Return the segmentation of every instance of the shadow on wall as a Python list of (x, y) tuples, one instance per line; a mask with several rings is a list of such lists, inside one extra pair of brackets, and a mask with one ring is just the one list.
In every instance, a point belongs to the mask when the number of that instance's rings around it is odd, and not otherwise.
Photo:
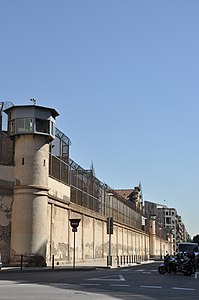
[(35, 254), (37, 255), (34, 255), (24, 256), (23, 262), (23, 266), (24, 265), (28, 267), (46, 267), (47, 265), (44, 257), (41, 255)]
[(9, 263), (9, 266), (14, 265), (14, 266), (33, 267), (46, 267), (47, 265), (45, 255), (41, 254), (44, 253), (46, 253), (46, 243), (44, 243), (37, 252), (38, 253), (24, 253), (20, 254), (15, 252), (16, 251), (11, 251), (11, 259)]

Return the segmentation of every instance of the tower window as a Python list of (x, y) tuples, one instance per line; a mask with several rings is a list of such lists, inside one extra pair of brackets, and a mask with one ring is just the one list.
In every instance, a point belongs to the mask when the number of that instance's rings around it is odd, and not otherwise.
[(9, 120), (9, 126), (8, 124), (9, 128), (9, 133), (11, 134), (15, 134), (15, 120), (11, 120), (10, 122)]
[(32, 118), (21, 118), (17, 120), (17, 131), (20, 132), (32, 132), (33, 130), (33, 122)]
[(24, 156), (22, 159), (22, 165), (24, 165)]
[(36, 132), (48, 133), (49, 135), (50, 131), (49, 133), (50, 129), (49, 122), (50, 121), (36, 118), (35, 120), (36, 126)]

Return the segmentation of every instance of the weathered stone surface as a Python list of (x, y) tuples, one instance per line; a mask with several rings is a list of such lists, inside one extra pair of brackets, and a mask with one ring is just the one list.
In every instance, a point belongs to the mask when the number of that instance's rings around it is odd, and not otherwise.
[(10, 246), (11, 228), (11, 221), (12, 203), (13, 201), (12, 196), (6, 195), (0, 195), (0, 250), (2, 258), (2, 262), (4, 263), (8, 263), (10, 258)]

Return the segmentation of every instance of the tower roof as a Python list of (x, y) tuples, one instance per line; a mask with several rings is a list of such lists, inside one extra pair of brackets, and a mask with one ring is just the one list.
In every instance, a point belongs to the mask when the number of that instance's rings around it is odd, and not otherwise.
[(16, 108), (35, 108), (43, 110), (47, 110), (51, 112), (52, 117), (54, 118), (60, 115), (59, 114), (54, 108), (51, 108), (42, 106), (34, 105), (15, 105), (13, 106), (12, 106), (4, 110), (5, 113), (7, 113)]

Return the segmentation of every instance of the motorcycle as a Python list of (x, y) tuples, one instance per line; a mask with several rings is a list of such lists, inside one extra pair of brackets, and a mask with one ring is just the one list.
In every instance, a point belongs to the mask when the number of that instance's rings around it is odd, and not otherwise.
[(167, 254), (168, 255), (164, 256), (164, 263), (160, 264), (159, 268), (158, 266), (158, 271), (160, 274), (164, 274), (168, 272), (168, 273), (172, 272), (169, 270), (171, 270), (171, 266), (174, 260), (174, 258)]
[(175, 273), (179, 272), (185, 274), (183, 275), (189, 276), (195, 272), (195, 269), (192, 264), (190, 259), (187, 256), (186, 258), (180, 254), (178, 254), (174, 257), (171, 257), (171, 256), (167, 254), (164, 258), (164, 263), (163, 263), (158, 267), (158, 271), (160, 274), (171, 273), (171, 272)]
[(184, 256), (184, 257), (188, 257), (190, 265), (192, 266), (192, 273), (193, 275), (196, 271), (198, 266), (197, 264), (198, 262), (196, 256), (194, 252), (192, 253), (186, 253), (185, 251)]

